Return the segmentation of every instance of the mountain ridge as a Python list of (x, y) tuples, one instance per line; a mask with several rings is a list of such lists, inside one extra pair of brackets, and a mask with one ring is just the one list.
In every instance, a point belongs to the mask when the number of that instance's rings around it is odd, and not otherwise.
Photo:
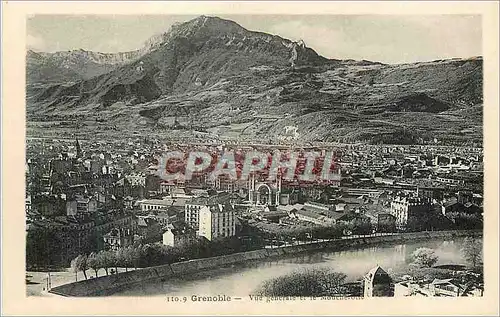
[[(467, 139), (467, 134), (460, 135), (459, 131), (472, 131), (475, 139), (482, 140), (482, 58), (454, 59), (392, 65), (378, 62), (326, 59), (300, 41), (296, 42), (275, 35), (247, 30), (234, 22), (215, 17), (201, 16), (193, 20), (173, 25), (168, 32), (159, 34), (147, 41), (145, 53), (134, 59), (114, 66), (108, 71), (89, 78), (46, 85), (29, 85), (27, 97), (28, 117), (63, 117), (99, 114), (100, 119), (113, 125), (158, 132), (175, 130), (180, 133), (196, 130), (216, 136), (233, 135), (246, 138), (259, 138), (271, 134), (275, 138), (288, 138), (283, 133), (285, 125), (297, 126), (302, 138), (306, 140), (380, 140), (384, 142), (399, 138), (407, 126), (414, 126), (414, 135), (409, 137), (411, 143), (423, 138), (430, 140), (441, 134), (449, 138)], [(467, 114), (472, 122), (457, 124), (457, 120)], [(426, 120), (421, 122), (411, 122), (409, 115)]]

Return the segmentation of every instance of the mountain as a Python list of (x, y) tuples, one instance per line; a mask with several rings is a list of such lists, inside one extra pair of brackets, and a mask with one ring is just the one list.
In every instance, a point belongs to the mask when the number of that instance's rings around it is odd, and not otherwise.
[(125, 64), (129, 63), (158, 48), (164, 41), (166, 33), (155, 35), (148, 39), (140, 49), (134, 51), (113, 53), (105, 53), (89, 51), (81, 49), (69, 51), (63, 51), (51, 53), (28, 50), (26, 55), (27, 67), (27, 80), (28, 84), (38, 84), (75, 82), (89, 79), (93, 77), (105, 74)]
[[(50, 99), (45, 93), (37, 100), (49, 100), (58, 104), (69, 95), (74, 96), (77, 90), (82, 97), (75, 100), (76, 104), (81, 103), (102, 103), (108, 105), (118, 101), (130, 100), (142, 102), (153, 100), (161, 95), (217, 82), (222, 76), (246, 70), (250, 67), (263, 64), (278, 65), (309, 63), (318, 63), (326, 60), (305, 46), (268, 34), (248, 31), (234, 22), (216, 18), (209, 18), (203, 16), (186, 23), (174, 25), (169, 32), (156, 36), (147, 43), (149, 50), (139, 59), (130, 58), (120, 59), (99, 53), (79, 54), (76, 60), (71, 59), (73, 52), (63, 54), (72, 64), (81, 66), (67, 68), (77, 73), (79, 68), (86, 71), (80, 76), (85, 80), (88, 74), (93, 78), (70, 85), (60, 84), (58, 88), (50, 87)], [(104, 69), (117, 64), (122, 61), (131, 61), (123, 66), (119, 65), (109, 72)], [(60, 67), (67, 67), (70, 63), (59, 63)], [(28, 78), (31, 73), (30, 65), (28, 65)], [(118, 63), (109, 63), (109, 61), (118, 61)], [(57, 95), (51, 94), (56, 89)], [(56, 58), (56, 53), (50, 56)], [(132, 57), (137, 55), (132, 53)]]
[[(48, 61), (64, 55), (64, 63), (27, 64), (28, 85), (27, 102), (28, 120), (33, 121), (50, 118), (58, 122), (70, 118), (95, 119), (87, 125), (96, 130), (138, 131), (151, 134), (169, 132), (169, 135), (188, 136), (196, 132), (198, 136), (275, 140), (289, 138), (284, 131), (286, 126), (295, 126), (302, 141), (358, 141), (392, 143), (414, 143), (437, 139), (449, 142), (482, 141), (482, 58), (443, 60), (410, 64), (388, 65), (368, 61), (334, 60), (322, 57), (302, 41), (295, 42), (274, 35), (246, 30), (235, 22), (214, 17), (202, 16), (187, 22), (173, 25), (169, 31), (151, 38), (140, 50), (120, 55), (77, 51), (52, 54)], [(95, 118), (109, 127), (96, 127)]]

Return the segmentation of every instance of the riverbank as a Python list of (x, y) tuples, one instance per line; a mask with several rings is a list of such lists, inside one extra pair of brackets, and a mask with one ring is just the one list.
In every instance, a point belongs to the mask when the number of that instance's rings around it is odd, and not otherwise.
[(467, 236), (482, 237), (482, 231), (436, 231), (432, 232), (404, 233), (395, 234), (363, 236), (317, 242), (270, 249), (265, 249), (216, 257), (199, 259), (147, 268), (129, 272), (66, 284), (52, 288), (51, 293), (63, 296), (105, 296), (134, 286), (153, 281), (163, 281), (169, 278), (183, 276), (224, 266), (251, 261), (261, 261), (267, 259), (284, 257), (304, 253), (327, 250), (336, 251), (351, 249), (373, 245), (389, 243), (401, 243), (406, 241), (427, 240), (439, 238), (450, 239)]
[[(47, 286), (48, 274), (47, 272), (33, 271), (26, 271), (26, 296), (47, 296)], [(67, 284), (85, 280), (85, 277), (82, 271), (81, 271), (76, 274), (68, 268), (50, 272), (50, 281), (52, 288)], [(95, 271), (91, 269), (87, 269), (86, 272), (88, 278), (95, 278)], [(134, 270), (134, 268), (118, 268), (118, 273)], [(104, 270), (102, 268), (99, 272), (99, 278), (105, 276)]]

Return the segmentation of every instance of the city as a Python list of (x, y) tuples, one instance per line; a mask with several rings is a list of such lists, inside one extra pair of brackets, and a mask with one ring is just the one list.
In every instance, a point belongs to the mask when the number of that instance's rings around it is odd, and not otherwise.
[[(327, 148), (311, 147), (319, 152), (334, 149), (337, 180), (326, 183), (301, 183), (297, 177), (292, 180), (277, 179), (269, 181), (265, 170), (254, 174), (246, 180), (231, 180), (221, 175), (216, 179), (208, 178), (206, 172), (195, 173), (189, 181), (182, 178), (167, 182), (158, 176), (158, 157), (168, 148), (158, 140), (131, 139), (121, 141), (106, 141), (33, 139), (27, 142), (26, 180), (27, 269), (69, 267), (71, 261), (84, 255), (94, 257), (113, 252), (120, 255), (97, 266), (104, 268), (124, 267), (137, 268), (218, 255), (311, 242), (316, 240), (382, 233), (482, 229), (483, 202), (482, 189), (482, 149), (438, 146), (390, 146), (338, 145)], [(228, 149), (241, 153), (245, 149), (271, 151), (273, 147), (242, 146), (215, 144), (199, 146), (195, 148), (217, 155)], [(150, 255), (133, 252), (138, 246), (154, 249)], [(168, 149), (187, 152), (191, 147), (174, 146)]]

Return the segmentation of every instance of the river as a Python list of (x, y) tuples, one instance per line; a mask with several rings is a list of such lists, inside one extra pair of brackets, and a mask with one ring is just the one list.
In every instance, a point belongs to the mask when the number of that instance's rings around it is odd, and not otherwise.
[(437, 240), (431, 240), (392, 245), (382, 245), (343, 251), (319, 251), (308, 254), (304, 254), (264, 261), (255, 261), (223, 267), (213, 270), (205, 271), (182, 278), (169, 278), (165, 281), (151, 282), (115, 293), (114, 296), (166, 296), (217, 295), (239, 296), (243, 297), (253, 293), (264, 281), (280, 275), (284, 275), (298, 269), (316, 267), (327, 267), (346, 274), (348, 281), (355, 281), (361, 279), (364, 274), (376, 265), (380, 265), (384, 269), (389, 272), (405, 266), (411, 262), (411, 253), (419, 247), (428, 247), (434, 249), (439, 257), (437, 265), (444, 264), (465, 264), (460, 249), (463, 239), (457, 238), (449, 241)]

